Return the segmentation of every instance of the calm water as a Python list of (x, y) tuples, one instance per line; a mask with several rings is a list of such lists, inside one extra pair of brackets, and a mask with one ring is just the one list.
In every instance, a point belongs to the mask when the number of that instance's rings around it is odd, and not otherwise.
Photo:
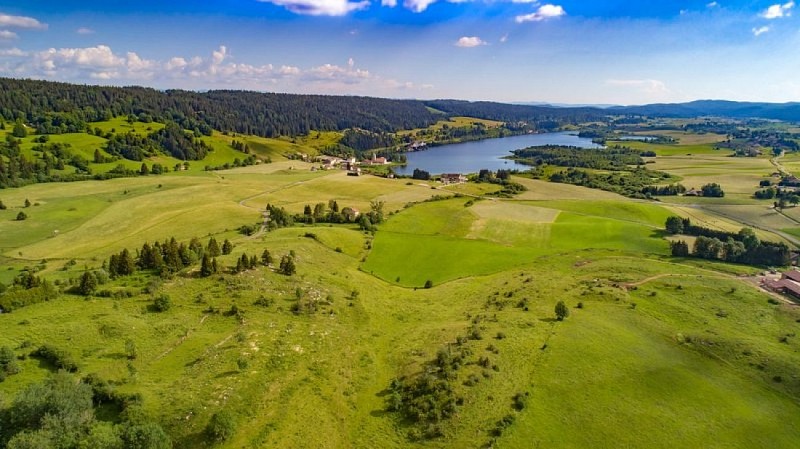
[(509, 156), (511, 151), (532, 146), (551, 145), (561, 145), (588, 148), (602, 148), (602, 146), (595, 144), (588, 138), (581, 138), (574, 134), (566, 132), (559, 133), (532, 134), (446, 145), (435, 147), (419, 152), (406, 153), (408, 162), (406, 166), (392, 168), (399, 174), (411, 175), (416, 168), (427, 171), (432, 174), (451, 173), (476, 173), (482, 169), (496, 170), (501, 169), (513, 169), (526, 170), (531, 167), (513, 161), (500, 159), (505, 156)]

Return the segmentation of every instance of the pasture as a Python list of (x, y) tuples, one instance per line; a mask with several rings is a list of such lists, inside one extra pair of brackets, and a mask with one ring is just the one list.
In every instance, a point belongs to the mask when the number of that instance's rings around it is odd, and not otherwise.
[[(44, 342), (66, 350), (78, 361), (78, 377), (94, 373), (122, 394), (141, 394), (144, 413), (164, 426), (176, 448), (298, 448), (629, 447), (792, 448), (800, 441), (798, 307), (773, 304), (741, 274), (753, 274), (754, 268), (699, 260), (671, 258), (662, 228), (665, 218), (676, 213), (704, 226), (736, 231), (749, 221), (792, 231), (798, 226), (744, 199), (745, 188), (731, 187), (733, 206), (709, 200), (699, 206), (636, 201), (605, 192), (514, 177), (530, 189), (510, 200), (449, 197), (456, 193), (483, 195), (496, 187), (486, 184), (436, 189), (402, 180), (310, 170), (312, 164), (280, 158), (297, 144), (313, 155), (309, 142), (246, 138), (255, 151), (275, 162), (208, 173), (193, 162), (189, 171), (116, 180), (34, 185), (0, 191), (8, 210), (0, 210), (0, 281), (7, 285), (26, 266), (65, 289), (87, 269), (98, 270), (111, 254), (157, 240), (228, 239), (235, 245), (231, 254), (218, 256), (220, 272), (201, 278), (198, 262), (170, 277), (142, 271), (98, 285), (98, 291), (126, 293), (118, 296), (60, 294), (57, 298), (0, 315), (0, 346), (12, 347), (22, 370), (0, 382), (0, 404), (6, 404), (28, 384), (43, 380), (54, 368), (29, 353)], [(415, 440), (415, 425), (387, 408), (393, 378), (422, 375), (441, 354), (464, 347), (467, 355), (450, 384), (459, 401), (456, 415), (441, 422), (441, 437)], [(371, 200), (383, 201), (386, 219), (373, 234), (353, 224), (298, 225), (248, 236), (237, 233), (239, 226), (260, 223), (267, 202), (292, 212), (331, 200), (368, 213)], [(723, 179), (724, 185), (756, 180), (764, 161), (701, 156), (694, 168), (689, 158), (663, 157), (685, 179)], [(236, 426), (232, 438), (212, 444), (204, 430), (213, 413), (231, 411)], [(267, 248), (277, 262), (239, 273), (232, 269), (242, 254), (259, 256)], [(236, 156), (228, 141), (240, 137), (215, 135), (208, 140), (218, 155)], [(298, 270), (292, 277), (279, 273), (277, 260), (293, 252)], [(171, 297), (170, 310), (156, 313), (151, 304), (159, 294)], [(554, 306), (563, 299), (571, 312), (565, 321), (555, 321)], [(117, 419), (113, 407), (103, 409), (104, 419)], [(30, 218), (19, 223), (13, 219), (23, 209)], [(774, 240), (778, 237), (758, 229), (758, 237)]]

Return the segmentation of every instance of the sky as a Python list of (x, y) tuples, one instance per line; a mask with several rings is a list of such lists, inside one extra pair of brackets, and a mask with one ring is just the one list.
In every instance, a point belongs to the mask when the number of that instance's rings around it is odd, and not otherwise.
[(779, 102), (800, 101), (800, 9), (794, 1), (756, 0), (550, 0), (361, 0), (141, 0), (134, 2), (111, 0), (28, 0), (12, 2), (0, 1), (0, 76), (107, 85), (137, 85), (165, 89), (240, 89), (271, 92), (359, 95), (399, 98), (479, 100), (571, 104), (639, 104), (714, 99)]

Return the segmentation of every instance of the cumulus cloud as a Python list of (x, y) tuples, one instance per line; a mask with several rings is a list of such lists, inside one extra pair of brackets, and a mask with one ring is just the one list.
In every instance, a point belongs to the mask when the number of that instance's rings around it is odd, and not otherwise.
[(88, 35), (96, 33), (92, 29), (85, 27), (81, 27), (76, 30), (76, 33), (80, 35)]
[(412, 11), (418, 13), (425, 11), (430, 5), (436, 2), (436, 0), (404, 0), (403, 6)]
[(156, 85), (207, 88), (215, 86), (267, 90), (332, 93), (368, 93), (395, 91), (424, 90), (425, 86), (383, 78), (357, 66), (356, 61), (351, 58), (341, 65), (328, 63), (305, 69), (287, 65), (275, 66), (268, 64), (257, 65), (237, 62), (226, 46), (221, 46), (204, 57), (197, 56), (191, 57), (175, 56), (162, 61), (146, 58), (134, 52), (116, 53), (107, 44), (83, 48), (51, 48), (43, 51), (25, 52), (18, 49), (0, 49), (0, 58), (4, 59), (0, 67), (0, 76), (5, 75), (84, 82), (88, 80), (97, 80), (113, 84), (142, 83)]
[(0, 40), (10, 40), (17, 39), (18, 37), (17, 33), (7, 30), (0, 30)]
[(28, 53), (23, 51), (18, 48), (13, 48), (9, 49), (0, 49), (0, 57), (23, 57), (28, 56)]
[(397, 5), (397, 0), (381, 0), (381, 5), (393, 8), (394, 7)]
[(556, 18), (566, 15), (566, 12), (561, 5), (546, 4), (541, 6), (533, 13), (524, 15), (520, 15), (515, 18), (517, 23), (532, 22), (538, 22)]
[(458, 39), (455, 44), (457, 47), (466, 48), (471, 48), (488, 44), (480, 38), (476, 36), (467, 37), (469, 36), (465, 36)]
[(795, 5), (795, 1), (790, 1), (783, 4), (775, 4), (771, 6), (760, 15), (766, 19), (775, 19), (787, 17), (790, 17), (793, 9)]
[(752, 29), (752, 33), (757, 37), (761, 35), (770, 31), (770, 27), (768, 26), (763, 26), (759, 28), (754, 28)]
[(0, 27), (5, 28), (34, 29), (46, 29), (47, 25), (32, 17), (8, 15), (0, 13)]
[(714, 8), (719, 6), (719, 3), (716, 1), (712, 1), (706, 5), (708, 9), (709, 8)]
[(370, 4), (369, 0), (364, 0), (353, 2), (349, 0), (257, 0), (261, 2), (270, 3), (281, 6), (294, 13), (298, 14), (318, 16), (343, 16), (355, 11), (367, 8)]

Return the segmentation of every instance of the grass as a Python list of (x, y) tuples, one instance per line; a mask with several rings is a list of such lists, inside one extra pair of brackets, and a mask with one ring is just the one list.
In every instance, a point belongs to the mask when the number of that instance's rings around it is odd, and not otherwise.
[[(668, 244), (660, 230), (667, 215), (678, 213), (702, 225), (737, 231), (743, 219), (783, 226), (780, 217), (762, 216), (751, 204), (723, 205), (712, 202), (695, 207), (635, 201), (604, 192), (519, 178), (530, 190), (512, 200), (480, 200), (467, 207), (468, 197), (426, 202), (432, 195), (453, 194), (397, 180), (310, 171), (310, 164), (279, 159), (284, 150), (264, 143), (263, 152), (276, 162), (210, 173), (197, 169), (165, 176), (31, 186), (1, 191), (9, 210), (0, 211), (0, 281), (6, 284), (25, 266), (39, 266), (47, 279), (65, 281), (101, 264), (112, 253), (167, 237), (232, 239), (235, 251), (217, 261), (230, 268), (242, 253), (259, 256), (267, 248), (276, 259), (294, 250), (298, 272), (289, 278), (264, 265), (245, 273), (196, 278), (197, 266), (166, 281), (143, 274), (113, 280), (99, 288), (133, 293), (125, 299), (60, 295), (57, 299), (0, 315), (0, 346), (11, 346), (20, 357), (44, 342), (69, 350), (80, 363), (80, 376), (95, 372), (122, 392), (142, 394), (146, 413), (163, 424), (179, 448), (210, 448), (202, 432), (214, 412), (232, 411), (238, 428), (231, 440), (213, 447), (427, 448), (496, 447), (657, 447), (791, 448), (800, 440), (798, 307), (774, 305), (742, 275), (753, 275), (751, 267), (668, 257)], [(395, 376), (420, 374), (426, 362), (466, 333), (476, 320), (481, 339), (464, 342), (471, 352), (452, 385), (464, 403), (443, 427), (444, 437), (433, 441), (410, 441), (408, 425), (386, 410), (387, 389)], [(373, 236), (350, 225), (299, 226), (246, 237), (235, 232), (238, 226), (257, 222), (268, 201), (299, 213), (304, 205), (330, 201), (368, 211), (370, 200), (384, 200), (388, 219)], [(49, 368), (30, 357), (19, 360), (23, 372), (0, 382), (0, 394), (6, 402), (28, 384), (45, 378)], [(169, 294), (174, 307), (161, 314), (147, 309), (154, 295)], [(319, 305), (316, 313), (292, 313), (298, 295)], [(572, 315), (561, 323), (554, 320), (553, 308), (558, 300), (567, 302)], [(748, 179), (761, 162), (750, 160), (731, 176)], [(29, 220), (13, 222), (26, 198), (39, 205), (25, 209)], [(512, 409), (512, 398), (520, 392), (530, 396), (523, 410)], [(127, 360), (125, 341), (134, 340), (139, 357)], [(510, 414), (515, 421), (494, 437), (498, 422)], [(211, 137), (221, 155), (230, 136)], [(697, 171), (713, 170), (713, 160), (699, 159)], [(496, 368), (481, 369), (477, 361), (485, 355)], [(468, 185), (460, 193), (481, 193), (482, 186)], [(235, 305), (244, 312), (241, 319), (226, 313)], [(470, 374), (479, 380), (470, 387), (464, 383)]]

